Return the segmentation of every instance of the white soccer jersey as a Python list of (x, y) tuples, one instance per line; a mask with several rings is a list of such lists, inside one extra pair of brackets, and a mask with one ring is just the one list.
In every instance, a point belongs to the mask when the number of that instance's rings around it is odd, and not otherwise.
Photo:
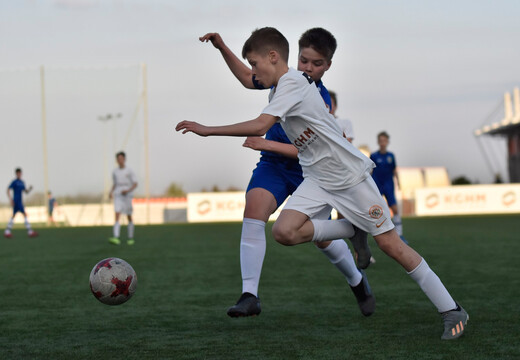
[(271, 90), (269, 97), (269, 104), (262, 112), (279, 118), (282, 126), (291, 142), (298, 148), (298, 158), (303, 170), (303, 176), (312, 180), (325, 189), (337, 190), (350, 187), (359, 183), (369, 176), (370, 171), (375, 164), (343, 137), (342, 131), (336, 120), (329, 112), (311, 78), (306, 74), (291, 68), (280, 78), (276, 87)]
[[(121, 195), (122, 190), (127, 190), (131, 188), (136, 182), (137, 184), (137, 179), (135, 174), (129, 167), (119, 168), (119, 167), (114, 169), (112, 174), (113, 182), (115, 186), (114, 191), (114, 195)], [(133, 191), (126, 194), (128, 196), (133, 196)]]
[(336, 118), (336, 120), (340, 126), (341, 129), (344, 135), (347, 139), (354, 139), (354, 132), (352, 123), (349, 119), (343, 118)]

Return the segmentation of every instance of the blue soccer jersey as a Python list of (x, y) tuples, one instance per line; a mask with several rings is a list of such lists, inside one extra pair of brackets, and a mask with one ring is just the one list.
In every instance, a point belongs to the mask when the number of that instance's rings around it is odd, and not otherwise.
[[(302, 170), (297, 159), (289, 158), (280, 154), (267, 151), (261, 151), (261, 157), (259, 162), (253, 172), (247, 191), (257, 187), (265, 189), (272, 193), (276, 200), (279, 207), (287, 197), (292, 194), (303, 180)], [(266, 132), (265, 139), (283, 143), (292, 144), (279, 123), (276, 123)], [(316, 85), (323, 99), (329, 108), (332, 106), (330, 96), (328, 91), (320, 80)], [(257, 82), (253, 75), (253, 84), (258, 89), (265, 89), (262, 85)]]
[(10, 187), (8, 188), (13, 190), (13, 201), (16, 205), (18, 203), (21, 204), (22, 202), (22, 194), (25, 189), (25, 183), (20, 179), (14, 179), (9, 186)]
[(372, 176), (381, 193), (385, 196), (390, 207), (396, 203), (394, 191), (394, 182), (393, 178), (396, 167), (396, 163), (394, 154), (390, 152), (382, 153), (378, 151), (371, 154), (370, 158), (376, 165), (373, 171)]
[(10, 187), (8, 188), (13, 190), (13, 214), (20, 212), (24, 213), (24, 209), (22, 199), (22, 194), (25, 189), (25, 183), (20, 179), (14, 179), (9, 186)]

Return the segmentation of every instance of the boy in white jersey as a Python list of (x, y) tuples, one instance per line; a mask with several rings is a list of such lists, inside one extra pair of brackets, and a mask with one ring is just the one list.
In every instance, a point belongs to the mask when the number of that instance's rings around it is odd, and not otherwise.
[(127, 244), (132, 245), (135, 243), (134, 238), (134, 226), (132, 218), (133, 207), (132, 206), (133, 191), (138, 185), (135, 173), (130, 168), (126, 167), (126, 154), (122, 151), (116, 154), (116, 160), (119, 167), (114, 169), (112, 174), (113, 182), (113, 186), (109, 194), (109, 197), (114, 199), (115, 221), (113, 228), (113, 237), (109, 238), (109, 242), (115, 245), (120, 245), (120, 225), (119, 220), (121, 214), (126, 214), (128, 219), (127, 232), (128, 237)]
[[(299, 150), (298, 157), (303, 170), (304, 180), (283, 209), (272, 230), (276, 240), (285, 245), (294, 245), (305, 242), (330, 240), (344, 237), (351, 232), (353, 224), (372, 234), (381, 250), (398, 262), (418, 284), (442, 315), (444, 326), (443, 339), (455, 339), (463, 334), (469, 317), (465, 310), (456, 303), (440, 280), (420, 255), (400, 240), (389, 217), (390, 213), (387, 204), (381, 196), (369, 173), (375, 164), (341, 136), (342, 131), (324, 104), (310, 77), (304, 73), (288, 68), (288, 42), (275, 28), (263, 28), (254, 31), (244, 45), (242, 54), (250, 64), (257, 80), (265, 87), (273, 87), (269, 96), (270, 103), (256, 119), (226, 126), (204, 126), (195, 122), (182, 121), (175, 128), (183, 133), (192, 132), (202, 136), (262, 136), (275, 122), (280, 121), (288, 137)], [(315, 213), (335, 207), (347, 219), (337, 220), (310, 220)], [(277, 40), (282, 37), (286, 42)]]

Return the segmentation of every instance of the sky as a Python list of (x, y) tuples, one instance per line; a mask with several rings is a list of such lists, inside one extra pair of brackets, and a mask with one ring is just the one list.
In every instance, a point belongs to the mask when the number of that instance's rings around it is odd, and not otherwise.
[[(473, 133), (502, 102), (503, 94), (520, 85), (520, 49), (518, 45), (520, 2), (511, 0), (485, 1), (355, 1), (351, 0), (293, 1), (250, 1), (80, 0), (0, 0), (0, 106), (2, 136), (0, 166), (0, 181), (8, 185), (17, 166), (24, 168), (24, 179), (38, 189), (44, 188), (42, 142), (40, 66), (44, 66), (47, 119), (49, 186), (56, 195), (102, 192), (109, 169), (115, 166), (111, 155), (122, 146), (128, 132), (128, 164), (136, 170), (141, 185), (145, 181), (144, 139), (142, 115), (132, 122), (142, 88), (141, 62), (147, 65), (149, 129), (150, 188), (152, 194), (161, 195), (173, 181), (190, 193), (213, 187), (245, 189), (260, 154), (242, 146), (243, 138), (204, 138), (176, 133), (173, 126), (185, 118), (210, 125), (234, 123), (255, 118), (267, 103), (267, 91), (246, 90), (232, 75), (217, 50), (198, 41), (198, 37), (208, 32), (219, 32), (228, 46), (239, 55), (243, 43), (255, 28), (274, 25), (286, 36), (291, 46), (290, 65), (296, 67), (298, 38), (308, 28), (322, 27), (332, 32), (339, 43), (331, 68), (323, 77), (324, 86), (338, 94), (338, 115), (353, 120), (356, 145), (366, 145), (373, 151), (377, 149), (376, 134), (385, 129), (391, 136), (389, 150), (395, 153), (398, 165), (402, 167), (445, 166), (451, 179), (463, 175), (475, 182), (486, 183), (493, 181), (493, 171), (506, 171), (504, 142), (487, 139), (486, 143), (493, 151), (492, 170), (486, 162)], [(107, 113), (122, 114), (112, 125), (97, 120)], [(144, 194), (144, 186), (139, 186), (137, 193)]]

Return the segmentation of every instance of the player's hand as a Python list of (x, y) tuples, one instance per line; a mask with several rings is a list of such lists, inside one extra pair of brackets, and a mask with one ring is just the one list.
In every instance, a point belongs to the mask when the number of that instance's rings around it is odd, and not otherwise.
[(112, 199), (113, 198), (113, 194), (111, 191), (109, 194), (109, 199)]
[(123, 195), (125, 195), (130, 191), (126, 190), (122, 190), (121, 193)]
[(220, 49), (224, 46), (224, 43), (219, 33), (208, 33), (203, 36), (199, 37), (200, 42), (206, 42), (210, 41), (212, 43), (215, 48)]
[(14, 201), (12, 198), (10, 201), (11, 206), (15, 207), (14, 206)]
[(196, 122), (188, 121), (185, 120), (178, 123), (176, 127), (176, 131), (182, 131), (182, 134), (185, 134), (189, 132), (192, 132), (200, 136), (207, 136), (209, 135), (209, 131), (207, 126), (202, 125)]
[(265, 138), (261, 137), (247, 137), (242, 146), (245, 147), (251, 148), (251, 149), (259, 151), (268, 150), (267, 148), (268, 142)]

